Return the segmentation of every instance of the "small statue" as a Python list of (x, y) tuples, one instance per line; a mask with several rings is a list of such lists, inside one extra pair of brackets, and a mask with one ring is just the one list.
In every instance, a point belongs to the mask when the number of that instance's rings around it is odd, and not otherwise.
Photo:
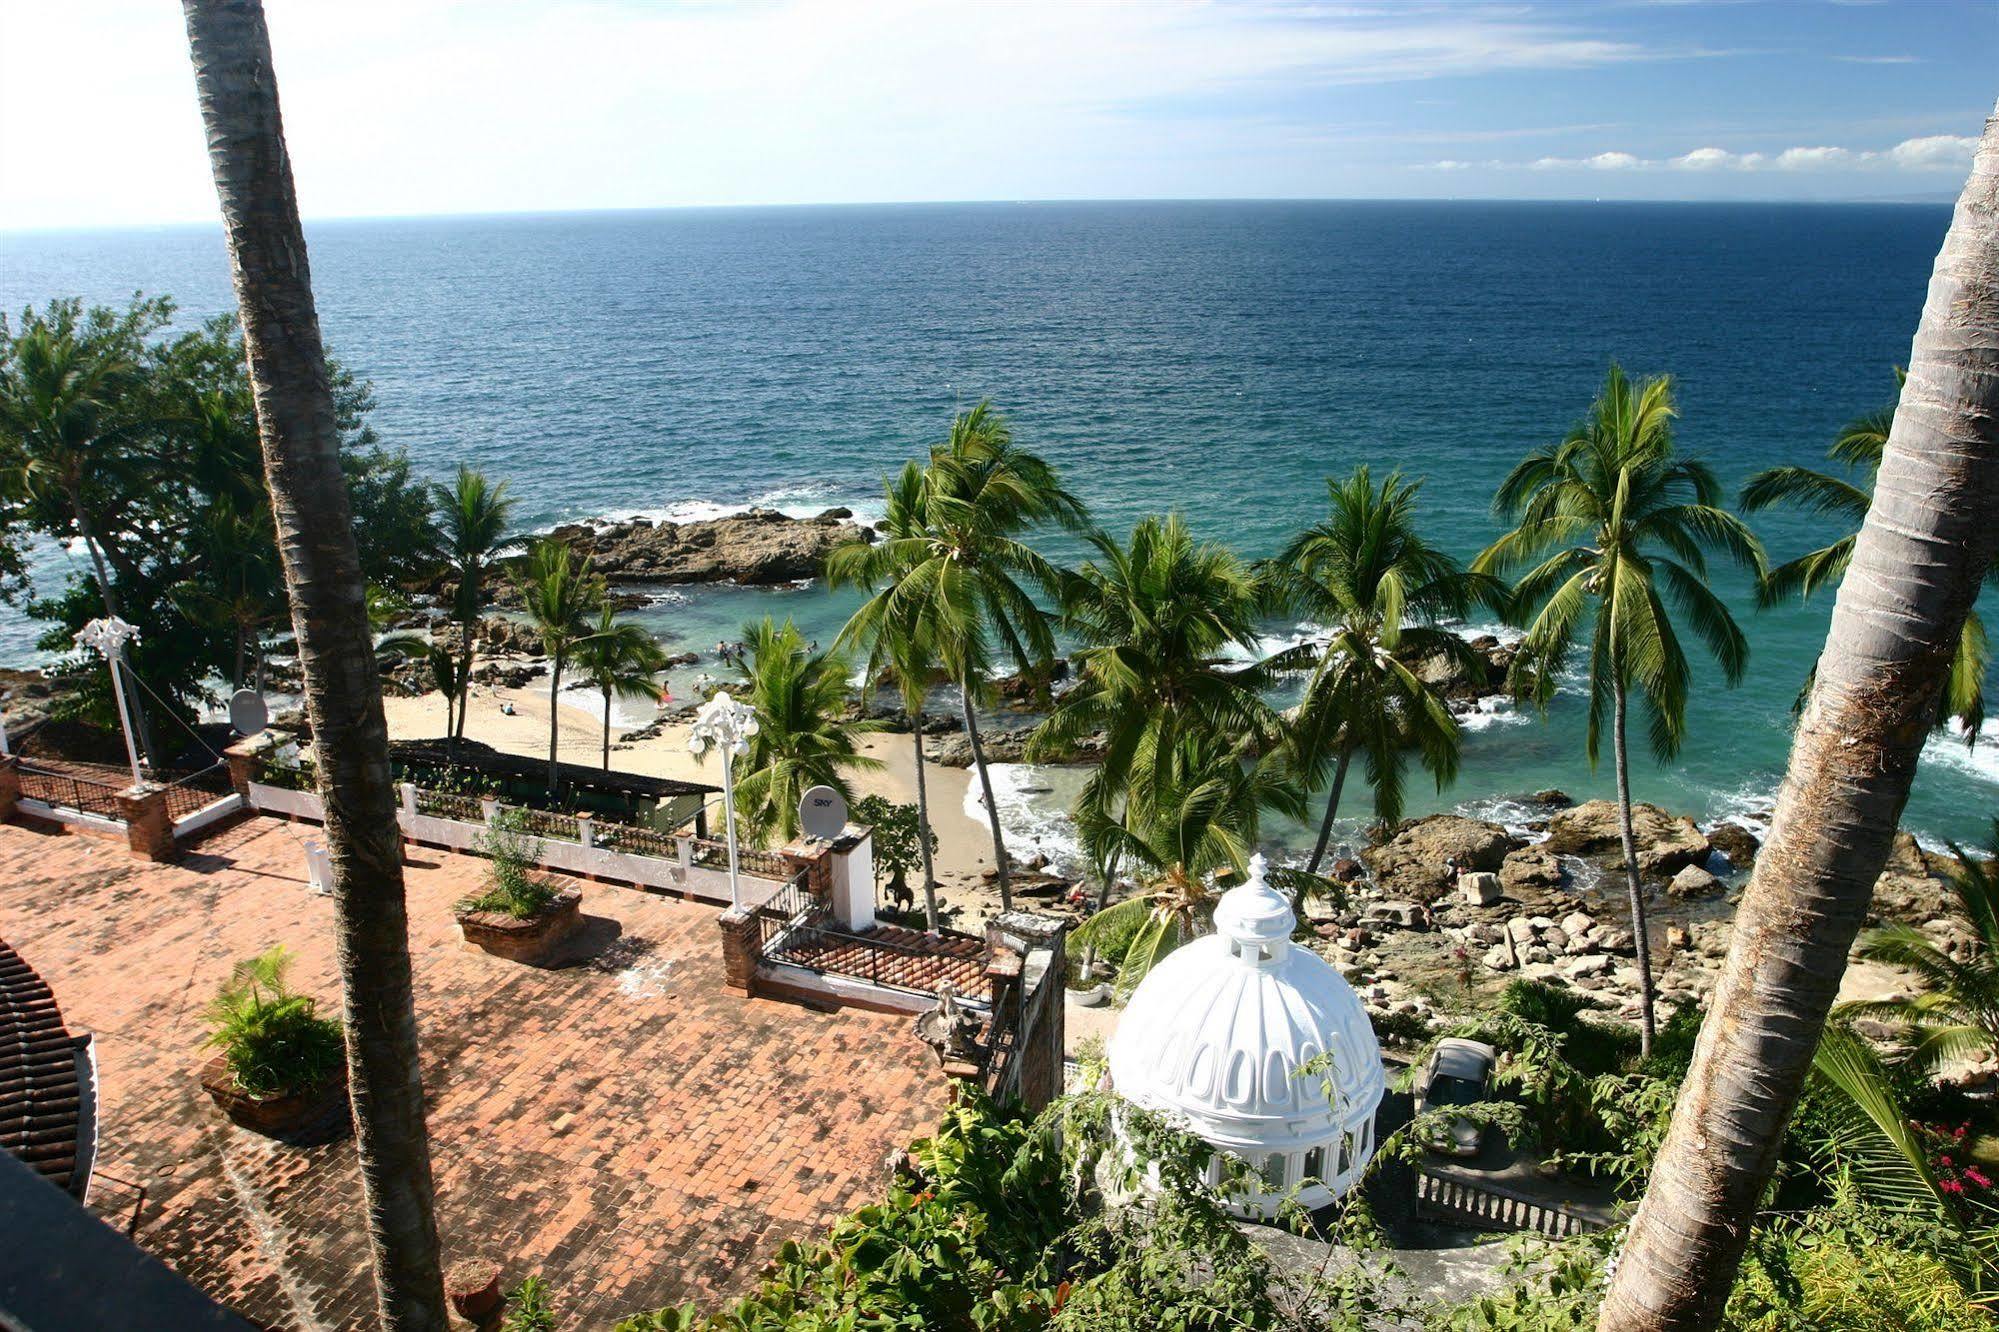
[(956, 987), (948, 981), (939, 986), (937, 1006), (915, 1018), (915, 1033), (936, 1051), (941, 1063), (981, 1063), (983, 1054), (976, 1041), (984, 1026), (983, 1018), (960, 1002)]

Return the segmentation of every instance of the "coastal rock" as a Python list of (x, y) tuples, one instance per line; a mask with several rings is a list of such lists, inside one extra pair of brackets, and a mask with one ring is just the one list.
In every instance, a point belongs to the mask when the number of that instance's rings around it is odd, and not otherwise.
[[(1025, 763), (1031, 728), (991, 730), (981, 727), (981, 742), (987, 763)], [(943, 766), (965, 768), (972, 767), (973, 758), (969, 738), (961, 732), (943, 738), (928, 749), (929, 758)], [(1066, 753), (1041, 760), (1052, 763), (1077, 763), (1093, 761), (1101, 756), (1104, 742), (1102, 736), (1090, 736)]]
[(766, 586), (817, 577), (822, 573), (826, 555), (837, 546), (875, 539), (870, 529), (845, 521), (840, 510), (830, 510), (814, 519), (794, 519), (774, 510), (754, 508), (743, 513), (684, 523), (629, 521), (597, 526), (573, 524), (556, 528), (550, 535), (567, 541), (592, 558), (596, 570), (612, 582), (689, 583), (725, 581)]
[(1542, 845), (1535, 844), (1510, 852), (1505, 858), (1499, 871), (1499, 878), (1508, 892), (1520, 897), (1532, 890), (1546, 890), (1560, 887), (1564, 876), (1558, 859)]
[(1917, 923), (1936, 917), (1950, 899), (1950, 888), (1943, 875), (1951, 865), (1947, 856), (1930, 857), (1906, 830), (1895, 833), (1884, 869), (1876, 882), (1872, 905), (1872, 916), (1880, 919)]
[(1533, 793), (1533, 802), (1555, 808), (1566, 808), (1574, 804), (1573, 798), (1560, 788), (1544, 788)]
[(1460, 897), (1465, 904), (1476, 906), (1490, 906), (1499, 902), (1504, 892), (1500, 876), (1489, 871), (1478, 871), (1460, 875), (1458, 882)]
[(1398, 654), (1398, 658), (1421, 681), (1452, 702), (1466, 703), (1505, 691), (1507, 675), (1517, 650), (1488, 634), (1464, 639), (1470, 651), (1462, 660), (1458, 655), (1441, 652), (1424, 655), (1411, 651)]
[(1752, 867), (1760, 846), (1759, 840), (1749, 829), (1738, 823), (1724, 821), (1716, 825), (1707, 833), (1711, 846), (1727, 858), (1731, 867), (1739, 871), (1747, 871)]
[[(1686, 866), (1702, 864), (1710, 853), (1710, 842), (1690, 818), (1674, 816), (1654, 805), (1641, 803), (1632, 807), (1634, 840), (1640, 874), (1668, 878)], [(1592, 800), (1556, 814), (1550, 822), (1548, 839), (1542, 844), (1551, 854), (1580, 856), (1612, 869), (1622, 864), (1619, 808), (1614, 801)]]
[(1698, 898), (1718, 891), (1722, 885), (1714, 875), (1697, 865), (1688, 865), (1677, 872), (1668, 883), (1667, 890), (1671, 896), (1683, 899)]
[(1361, 854), (1384, 892), (1428, 905), (1453, 887), (1450, 864), (1454, 859), (1461, 869), (1498, 872), (1508, 852), (1517, 845), (1501, 825), (1456, 815), (1440, 814), (1402, 823), (1382, 844), (1365, 849)]

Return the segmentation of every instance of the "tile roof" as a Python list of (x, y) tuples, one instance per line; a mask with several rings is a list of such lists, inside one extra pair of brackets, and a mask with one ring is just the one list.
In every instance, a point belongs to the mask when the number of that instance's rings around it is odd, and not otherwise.
[(80, 1142), (86, 1121), (78, 1041), (66, 1029), (52, 990), (9, 944), (0, 939), (0, 1145), (55, 1184), (80, 1195), (87, 1180), (87, 1157)]

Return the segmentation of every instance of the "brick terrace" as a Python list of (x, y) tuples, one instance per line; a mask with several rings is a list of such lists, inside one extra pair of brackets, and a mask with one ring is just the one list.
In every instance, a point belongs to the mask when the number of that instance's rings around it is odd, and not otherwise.
[[(931, 1052), (913, 1037), (908, 1017), (850, 1010), (822, 1013), (724, 990), (714, 909), (608, 885), (583, 885), (587, 963), (544, 971), (488, 957), (459, 940), (449, 907), (480, 878), (482, 861), (412, 846), (409, 873), (412, 945), (445, 1260), (484, 1253), (504, 1262), (509, 1280), (540, 1270), (557, 1290), (565, 1327), (597, 1328), (635, 1310), (743, 1291), (782, 1238), (807, 1236), (879, 1192), (885, 1155), (933, 1125), (947, 1098)], [(120, 842), (0, 825), (0, 933), (52, 986), (71, 1030), (95, 1034), (101, 1091), (101, 1149), (92, 1207), (204, 1288), (252, 1317), (286, 1329), (359, 1328), (373, 1324), (354, 1150), (348, 1140), (307, 1148), (279, 1145), (228, 1124), (197, 1086), (203, 1008), (236, 961), (282, 943), (296, 954), (292, 982), (337, 1010), (328, 903), (306, 889), (301, 827), (256, 817), (215, 833), (177, 866), (134, 861)]]

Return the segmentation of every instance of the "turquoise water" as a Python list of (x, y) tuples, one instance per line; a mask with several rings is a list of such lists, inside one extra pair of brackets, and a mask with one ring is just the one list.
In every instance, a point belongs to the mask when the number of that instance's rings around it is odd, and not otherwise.
[[(1682, 446), (1709, 458), (1731, 486), (1766, 465), (1817, 462), (1839, 424), (1892, 394), (1891, 365), (1905, 358), (1948, 209), (1933, 206), (1203, 203), (816, 208), (325, 223), (309, 229), (316, 288), (330, 345), (376, 385), (379, 431), (441, 477), (461, 459), (510, 478), (529, 526), (594, 515), (691, 514), (757, 501), (805, 514), (835, 504), (876, 509), (881, 474), (940, 435), (954, 409), (989, 395), (1116, 531), (1146, 512), (1180, 507), (1200, 532), (1262, 556), (1318, 510), (1324, 477), (1364, 461), (1426, 477), (1425, 512), (1434, 537), (1467, 556), (1492, 535), (1491, 489), (1522, 451), (1557, 435), (1584, 409), (1609, 360), (1678, 377)], [(1733, 692), (1711, 677), (1693, 700), (1686, 751), (1671, 767), (1637, 763), (1639, 796), (1714, 818), (1771, 798), (1789, 746), (1790, 699), (1823, 638), (1829, 604), (1755, 614), (1740, 576), (1720, 580), (1753, 638), (1750, 677)], [(0, 236), (0, 308), (71, 294), (112, 302), (140, 289), (176, 295), (190, 319), (231, 306), (220, 234), (198, 229)], [(1439, 796), (1417, 785), (1411, 812), (1469, 804), (1484, 810), (1539, 786), (1608, 794), (1611, 779), (1582, 760), (1580, 697), (1564, 694), (1544, 722), (1526, 714), (1479, 719), (1456, 788)], [(852, 602), (821, 590), (678, 589), (645, 617), (665, 640), (703, 649), (763, 613), (795, 616), (812, 636), (829, 640)], [(1928, 839), (1981, 837), (1999, 803), (1999, 747), (1932, 744), (1908, 820)], [(1009, 808), (1018, 825), (1041, 822), (1061, 797), (1061, 779), (1015, 772)], [(1776, 513), (1757, 520), (1775, 555), (1793, 555), (1821, 536), (1808, 518)], [(31, 632), (14, 617), (0, 620), (0, 662), (32, 659)]]

